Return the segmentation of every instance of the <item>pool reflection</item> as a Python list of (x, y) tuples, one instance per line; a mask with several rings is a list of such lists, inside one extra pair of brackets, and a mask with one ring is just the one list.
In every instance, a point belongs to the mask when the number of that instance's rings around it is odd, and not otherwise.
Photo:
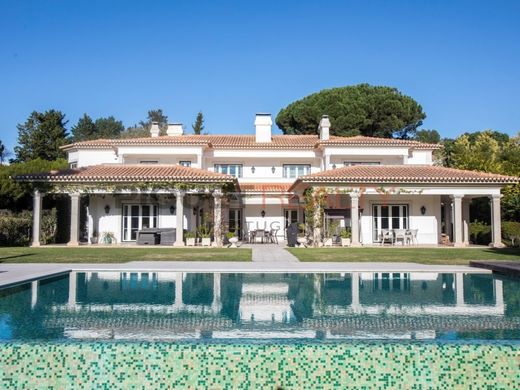
[(68, 276), (39, 281), (0, 291), (0, 339), (130, 339), (134, 340), (221, 339), (252, 339), (309, 338), (323, 340), (362, 338), (373, 339), (458, 339), (463, 338), (520, 339), (520, 301), (517, 281), (497, 278), (490, 274), (436, 273), (369, 273), (271, 274), (149, 272), (73, 272)]

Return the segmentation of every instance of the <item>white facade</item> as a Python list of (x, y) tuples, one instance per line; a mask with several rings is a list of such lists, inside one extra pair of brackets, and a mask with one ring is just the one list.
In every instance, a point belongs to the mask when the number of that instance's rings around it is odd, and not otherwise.
[[(310, 136), (273, 136), (271, 130), (272, 120), (269, 114), (257, 114), (255, 136), (184, 136), (180, 124), (169, 125), (168, 136), (159, 137), (154, 123), (149, 140), (125, 140), (81, 142), (66, 147), (70, 167), (82, 169), (105, 164), (114, 165), (179, 165), (236, 176), (238, 187), (248, 190), (237, 190), (232, 197), (223, 202), (222, 217), (223, 223), (238, 229), (244, 238), (249, 231), (257, 229), (273, 230), (279, 239), (285, 238), (285, 228), (289, 222), (303, 222), (304, 217), (301, 185), (298, 190), (293, 185), (298, 177), (348, 166), (366, 165), (389, 166), (433, 166), (435, 145), (421, 144), (413, 141), (365, 139), (334, 137), (329, 136), (329, 118), (323, 117), (316, 138), (299, 147), (299, 140)], [(469, 217), (463, 209), (471, 197), (486, 196), (495, 199), (500, 196), (501, 184), (469, 185), (448, 183), (428, 186), (405, 183), (389, 187), (392, 193), (382, 194), (377, 183), (361, 186), (355, 183), (344, 182), (339, 188), (359, 191), (359, 243), (363, 245), (377, 244), (381, 224), (391, 228), (417, 229), (418, 244), (437, 244), (441, 242), (443, 230), (457, 246), (469, 242), (467, 228)], [(129, 224), (135, 229), (144, 227), (177, 228), (182, 219), (182, 230), (194, 231), (212, 208), (212, 201), (198, 196), (184, 196), (178, 204), (176, 194), (165, 191), (152, 195), (113, 193), (101, 193), (89, 196), (87, 217), (88, 235), (112, 232), (118, 242), (131, 241), (125, 232)], [(350, 210), (352, 196), (343, 193), (335, 204), (332, 196), (329, 200), (328, 209)], [(351, 226), (351, 217), (346, 215), (340, 226)], [(391, 213), (393, 209), (392, 216), (382, 217), (376, 213)], [(179, 204), (182, 210), (182, 218), (177, 216)], [(134, 220), (132, 209), (140, 215)]]

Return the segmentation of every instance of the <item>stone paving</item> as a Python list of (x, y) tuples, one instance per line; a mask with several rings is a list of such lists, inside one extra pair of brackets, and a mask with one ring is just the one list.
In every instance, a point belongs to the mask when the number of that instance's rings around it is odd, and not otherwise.
[(297, 258), (286, 250), (285, 250), (284, 246), (276, 244), (255, 244), (251, 246), (252, 248), (252, 262), (282, 262), (289, 263), (300, 262)]

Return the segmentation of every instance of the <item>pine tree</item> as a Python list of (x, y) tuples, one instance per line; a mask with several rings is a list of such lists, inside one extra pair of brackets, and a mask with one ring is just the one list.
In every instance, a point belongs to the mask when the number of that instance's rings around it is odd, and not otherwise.
[(122, 122), (117, 120), (112, 116), (105, 118), (98, 118), (95, 122), (95, 126), (97, 131), (96, 138), (112, 139), (116, 138), (120, 138), (121, 134), (125, 129), (125, 128)]
[(198, 135), (202, 134), (202, 130), (204, 129), (204, 119), (203, 114), (200, 110), (199, 113), (197, 115), (195, 123), (192, 126), (194, 133), (194, 134)]
[(98, 135), (98, 130), (95, 124), (89, 115), (85, 113), (82, 118), (79, 119), (77, 124), (71, 128), (72, 137), (72, 141), (77, 142), (99, 138)]
[(29, 161), (39, 158), (45, 160), (52, 161), (65, 156), (60, 147), (67, 143), (67, 138), (68, 134), (65, 126), (69, 122), (65, 120), (65, 115), (59, 111), (54, 110), (50, 110), (43, 113), (33, 111), (24, 124), (17, 125), (18, 133), (18, 146), (14, 148), (16, 156), (16, 161), (21, 162)]

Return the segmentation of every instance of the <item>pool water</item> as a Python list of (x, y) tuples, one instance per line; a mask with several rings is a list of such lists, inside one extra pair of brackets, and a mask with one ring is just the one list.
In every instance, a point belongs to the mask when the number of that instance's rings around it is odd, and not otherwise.
[(165, 272), (73, 272), (67, 275), (33, 282), (0, 290), (0, 341), (198, 341), (254, 343), (277, 341), (291, 342), (296, 340), (326, 343), (353, 340), (493, 340), (513, 342), (520, 340), (520, 284), (518, 280), (479, 273), (331, 273), (269, 274)]

